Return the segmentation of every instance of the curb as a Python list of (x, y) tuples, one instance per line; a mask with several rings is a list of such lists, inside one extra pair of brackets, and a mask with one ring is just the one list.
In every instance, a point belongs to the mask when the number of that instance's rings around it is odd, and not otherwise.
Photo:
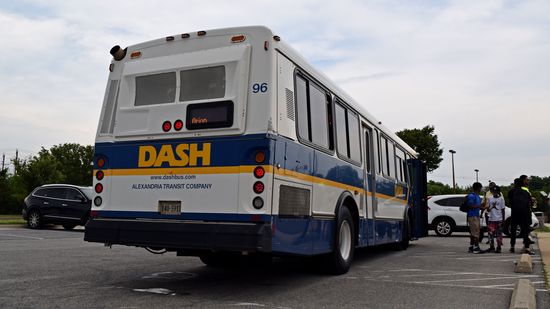
[(535, 291), (534, 286), (529, 279), (519, 279), (514, 288), (510, 304), (510, 309), (536, 309), (536, 302)]

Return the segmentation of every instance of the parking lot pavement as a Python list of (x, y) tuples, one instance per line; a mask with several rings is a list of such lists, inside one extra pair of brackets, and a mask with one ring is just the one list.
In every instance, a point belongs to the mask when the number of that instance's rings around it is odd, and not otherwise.
[(322, 275), (310, 266), (309, 260), (276, 260), (272, 265), (242, 266), (228, 269), (208, 268), (194, 257), (177, 257), (173, 254), (153, 255), (142, 249), (118, 246), (109, 249), (99, 244), (83, 242), (83, 231), (65, 231), (61, 229), (32, 230), (24, 229), (0, 229), (0, 307), (49, 308), (59, 307), (110, 308), (190, 307), (209, 308), (403, 308), (508, 308), (514, 282), (524, 277), (535, 283), (538, 308), (550, 308), (550, 294), (545, 290), (539, 256), (533, 256), (535, 271), (531, 274), (514, 274), (514, 262), (521, 255), (508, 253), (475, 255), (466, 253), (468, 238), (460, 235), (446, 238), (430, 237), (414, 242), (406, 252), (379, 248), (358, 251), (351, 272), (341, 276)]

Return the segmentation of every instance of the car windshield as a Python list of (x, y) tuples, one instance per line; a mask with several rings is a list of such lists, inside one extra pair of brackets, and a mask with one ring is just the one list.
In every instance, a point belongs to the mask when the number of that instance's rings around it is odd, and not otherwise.
[(86, 196), (90, 201), (93, 197), (93, 192), (92, 187), (84, 187), (86, 188), (81, 188), (81, 190)]

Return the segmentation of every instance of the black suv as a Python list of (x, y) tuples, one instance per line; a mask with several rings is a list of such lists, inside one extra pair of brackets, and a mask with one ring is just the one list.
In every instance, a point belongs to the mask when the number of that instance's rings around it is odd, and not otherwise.
[(46, 185), (35, 188), (24, 200), (25, 206), (22, 212), (23, 217), (27, 222), (29, 227), (35, 229), (41, 228), (44, 223), (61, 224), (65, 229), (70, 230), (79, 225), (85, 225), (89, 218), (91, 207), (91, 201), (93, 192), (92, 187), (84, 187), (61, 184), (54, 184), (50, 185)]

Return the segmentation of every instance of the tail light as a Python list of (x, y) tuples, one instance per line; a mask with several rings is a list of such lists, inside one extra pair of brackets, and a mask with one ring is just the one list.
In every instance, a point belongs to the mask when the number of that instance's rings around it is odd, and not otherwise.
[(265, 175), (265, 171), (263, 167), (259, 166), (255, 168), (253, 174), (254, 172), (254, 176), (259, 179), (263, 177)]
[(183, 127), (183, 121), (181, 120), (176, 120), (174, 123), (174, 128), (176, 131), (180, 131)]
[(264, 203), (263, 199), (260, 197), (255, 197), (253, 200), (253, 207), (256, 209), (261, 209), (263, 207)]
[(99, 194), (100, 193), (103, 191), (103, 185), (101, 183), (97, 183), (95, 186), (95, 192)]
[(257, 194), (263, 193), (265, 186), (263, 182), (259, 181), (258, 181), (254, 183), (253, 187), (253, 191)]
[(101, 171), (97, 171), (96, 174), (96, 179), (100, 181), (101, 180), (104, 178), (104, 172), (100, 170)]
[(256, 163), (260, 163), (264, 162), (265, 158), (265, 153), (262, 151), (257, 151), (255, 154), (255, 161)]
[(94, 205), (99, 207), (102, 203), (102, 198), (99, 196), (98, 196), (94, 198)]
[(167, 132), (171, 130), (172, 126), (171, 122), (170, 121), (167, 121), (163, 122), (162, 126), (162, 130), (165, 132)]

